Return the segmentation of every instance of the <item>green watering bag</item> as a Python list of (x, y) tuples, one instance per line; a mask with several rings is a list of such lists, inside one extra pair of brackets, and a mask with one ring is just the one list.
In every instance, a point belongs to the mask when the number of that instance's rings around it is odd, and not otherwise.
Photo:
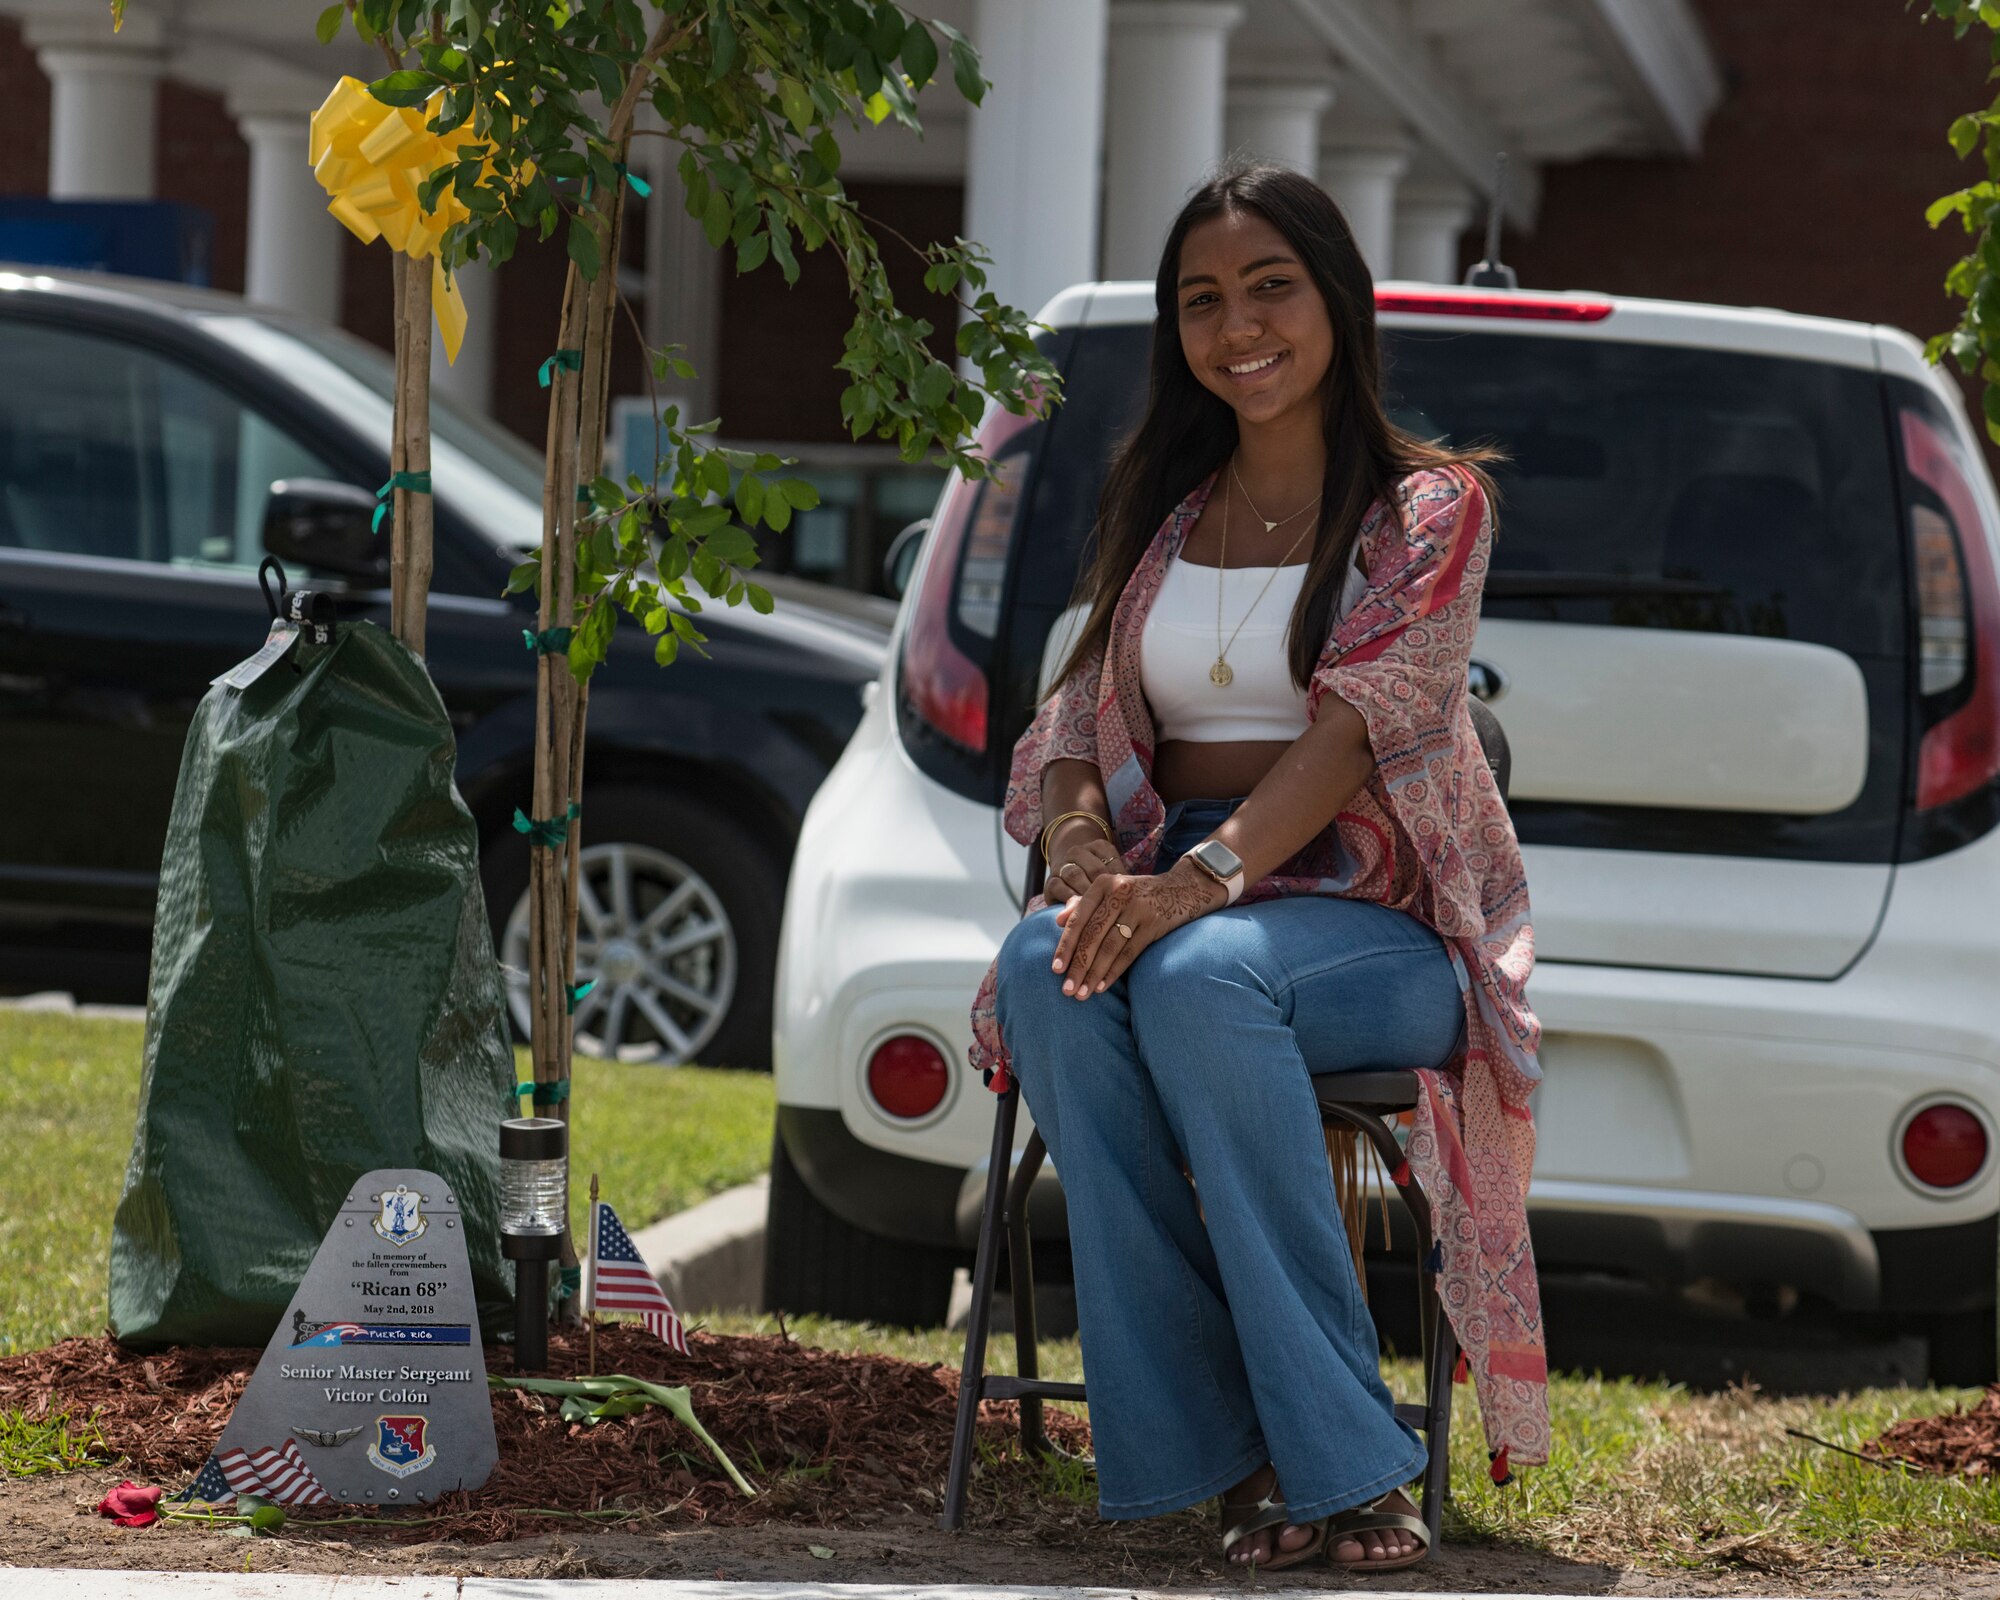
[(187, 740), (160, 873), (137, 1130), (114, 1226), (110, 1265), (110, 1329), (125, 1343), (259, 1345), (269, 1338), (355, 1178), (375, 1168), (417, 1166), (444, 1177), (462, 1212), (482, 1321), (490, 1336), (509, 1324), (513, 1280), (499, 1253), (497, 1128), (514, 1075), (502, 988), (477, 871), (477, 826), (454, 788), (455, 745), (445, 709), (420, 659), (378, 627), (344, 622), (326, 644), (311, 643), (311, 629), (245, 688), (218, 681), (199, 706)]

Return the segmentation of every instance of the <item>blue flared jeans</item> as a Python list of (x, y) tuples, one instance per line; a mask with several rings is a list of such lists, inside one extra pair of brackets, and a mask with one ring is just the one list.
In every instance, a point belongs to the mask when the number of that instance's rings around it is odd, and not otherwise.
[[(1200, 917), (1149, 946), (1110, 989), (1083, 1002), (1063, 994), (1051, 964), (1060, 933), (1051, 909), (1023, 919), (1000, 950), (998, 1016), (1013, 1070), (1063, 1180), (1103, 1517), (1122, 1519), (1168, 1513), (1213, 1497), (1270, 1461), (1296, 1523), (1355, 1507), (1421, 1475), (1426, 1453), (1417, 1435), (1397, 1418), (1379, 1371), (1376, 1328), (1361, 1295), (1334, 1193), (1310, 1073), (1439, 1066), (1457, 1049), (1464, 1016), (1456, 972), (1438, 935), (1407, 914), (1366, 902), (1310, 895), (1229, 907)], [(1189, 800), (1170, 809), (1159, 871), (1209, 834), (1238, 802)]]

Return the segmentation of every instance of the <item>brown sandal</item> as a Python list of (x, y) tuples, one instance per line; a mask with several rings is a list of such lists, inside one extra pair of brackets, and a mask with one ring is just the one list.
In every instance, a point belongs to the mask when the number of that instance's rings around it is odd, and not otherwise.
[[(1329, 1552), (1329, 1564), (1342, 1570), (1369, 1573), (1393, 1571), (1412, 1566), (1426, 1559), (1431, 1552), (1431, 1537), (1427, 1525), (1417, 1516), (1381, 1510), (1386, 1495), (1376, 1502), (1333, 1515), (1326, 1520), (1324, 1546)], [(1418, 1540), (1419, 1549), (1407, 1555), (1380, 1559), (1366, 1555), (1359, 1561), (1344, 1561), (1330, 1554), (1341, 1540), (1366, 1533), (1392, 1531), (1410, 1534)]]
[[(1271, 1489), (1255, 1501), (1222, 1496), (1219, 1502), (1222, 1529), (1221, 1549), (1225, 1564), (1238, 1565), (1228, 1560), (1231, 1550), (1244, 1539), (1260, 1531), (1290, 1525), (1286, 1503), (1278, 1494), (1274, 1471)], [(1301, 1564), (1318, 1556), (1327, 1548), (1327, 1523), (1322, 1519), (1316, 1523), (1302, 1524), (1313, 1531), (1314, 1537), (1296, 1550), (1281, 1550), (1274, 1547), (1272, 1556), (1262, 1563), (1247, 1563), (1254, 1569), (1265, 1572), (1280, 1571)]]

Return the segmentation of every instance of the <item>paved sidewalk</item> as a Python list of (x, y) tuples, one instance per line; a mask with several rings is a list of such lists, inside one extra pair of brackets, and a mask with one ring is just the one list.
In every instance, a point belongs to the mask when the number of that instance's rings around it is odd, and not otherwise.
[[(1241, 1583), (1214, 1592), (1178, 1588), (1170, 1593), (1113, 1588), (738, 1582), (618, 1579), (464, 1579), (418, 1576), (399, 1578), (253, 1574), (123, 1572), (67, 1569), (42, 1570), (0, 1567), (0, 1592), (10, 1600), (272, 1600), (1202, 1600), (1211, 1593), (1219, 1600), (1241, 1600), (1247, 1589)], [(1424, 1593), (1428, 1600), (1502, 1600), (1501, 1596), (1396, 1589), (1392, 1579), (1359, 1592), (1377, 1595)], [(1349, 1600), (1359, 1591), (1286, 1589), (1264, 1591), (1283, 1600)], [(1586, 1597), (1545, 1595), (1538, 1600), (1582, 1600)]]

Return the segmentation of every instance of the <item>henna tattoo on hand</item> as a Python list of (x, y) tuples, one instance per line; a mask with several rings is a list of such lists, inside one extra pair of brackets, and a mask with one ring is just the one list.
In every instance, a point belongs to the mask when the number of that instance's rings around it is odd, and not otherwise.
[(1216, 897), (1224, 891), (1211, 881), (1196, 882), (1188, 879), (1176, 871), (1147, 880), (1146, 898), (1170, 925), (1177, 926), (1203, 914), (1216, 906)]

